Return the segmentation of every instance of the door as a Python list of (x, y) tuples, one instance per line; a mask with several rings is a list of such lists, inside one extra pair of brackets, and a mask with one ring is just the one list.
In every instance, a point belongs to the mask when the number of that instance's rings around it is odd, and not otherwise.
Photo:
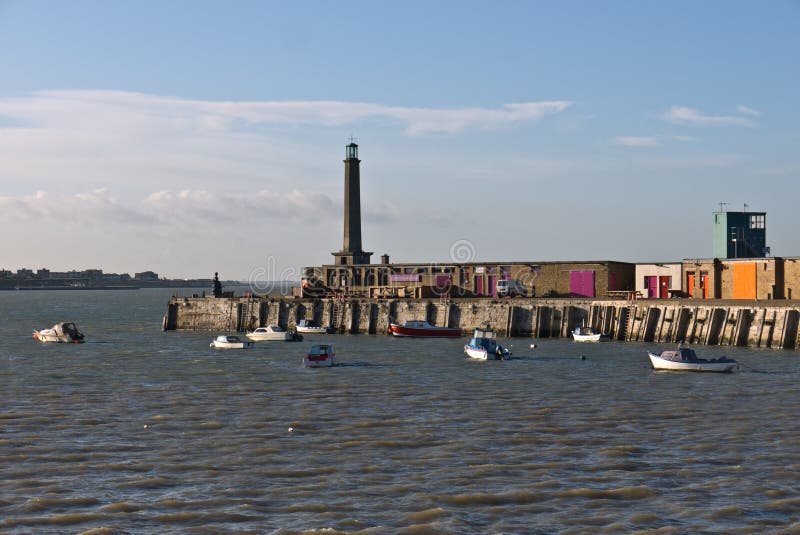
[(707, 299), (709, 294), (708, 289), (708, 275), (705, 273), (701, 273), (700, 277), (701, 291), (701, 292), (703, 299)]
[(497, 297), (496, 278), (498, 278), (494, 275), (489, 275), (488, 278), (488, 284), (487, 293), (490, 293), (493, 297)]
[(582, 271), (570, 271), (570, 293), (576, 297), (595, 297), (595, 272), (590, 270)]
[(659, 298), (669, 298), (669, 293), (671, 280), (671, 276), (659, 276)]
[(658, 277), (654, 276), (646, 276), (646, 285), (648, 294), (647, 297), (652, 299), (658, 297)]
[(483, 276), (481, 275), (478, 275), (474, 276), (474, 292), (476, 296), (482, 296), (483, 294)]
[(686, 292), (689, 297), (692, 297), (694, 292), (695, 282), (695, 274), (693, 273), (688, 273), (687, 276)]
[(449, 294), (452, 284), (450, 275), (436, 275), (436, 285), (435, 290), (437, 293), (437, 295), (442, 295)]
[(734, 299), (756, 299), (756, 262), (747, 262), (745, 263), (733, 263), (733, 283), (734, 281), (733, 296)]

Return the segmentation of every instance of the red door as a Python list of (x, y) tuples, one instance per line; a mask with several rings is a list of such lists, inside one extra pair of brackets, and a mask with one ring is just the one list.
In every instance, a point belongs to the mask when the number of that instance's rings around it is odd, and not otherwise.
[(494, 275), (489, 275), (488, 278), (488, 289), (487, 287), (488, 293), (489, 293), (494, 297), (496, 297), (497, 293), (496, 282), (496, 276)]
[(667, 276), (659, 276), (659, 287), (660, 291), (659, 296), (661, 298), (669, 298), (670, 281), (671, 277)]

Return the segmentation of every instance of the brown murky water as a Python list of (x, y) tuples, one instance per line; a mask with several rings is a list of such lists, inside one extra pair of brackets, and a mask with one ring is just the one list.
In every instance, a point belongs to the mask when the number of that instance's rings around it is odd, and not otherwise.
[[(726, 348), (744, 366), (732, 375), (653, 373), (643, 344), (579, 344), (563, 341), (514, 341), (514, 361), (470, 362), (462, 353), (463, 340), (397, 340), (382, 336), (333, 336), (342, 365), (332, 369), (305, 370), (300, 358), (313, 339), (297, 344), (263, 342), (253, 350), (220, 352), (207, 347), (212, 334), (161, 333), (160, 322), (168, 292), (145, 290), (134, 292), (25, 292), (0, 294), (3, 346), (0, 350), (0, 533), (564, 533), (800, 533), (800, 353)], [(75, 320), (91, 342), (83, 345), (42, 345), (30, 338), (30, 331), (62, 320)], [(698, 348), (701, 355), (720, 356), (721, 348)]]

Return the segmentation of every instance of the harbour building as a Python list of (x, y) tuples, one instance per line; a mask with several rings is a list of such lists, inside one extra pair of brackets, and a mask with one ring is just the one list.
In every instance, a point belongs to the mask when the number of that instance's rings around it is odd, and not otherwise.
[(741, 258), (763, 258), (768, 256), (770, 251), (766, 244), (766, 212), (746, 212), (720, 211), (714, 213), (713, 242), (713, 256), (720, 259)]
[(333, 264), (305, 268), (299, 297), (325, 297), (337, 295), (359, 298), (411, 298), (452, 297), (487, 298), (511, 296), (528, 297), (625, 297), (634, 291), (635, 264), (607, 260), (550, 262), (528, 261), (392, 263), (388, 254), (382, 254), (380, 263), (371, 263), (372, 252), (364, 252), (361, 234), (360, 163), (357, 144), (351, 142), (346, 148), (344, 164), (344, 226), (342, 250), (333, 252)]

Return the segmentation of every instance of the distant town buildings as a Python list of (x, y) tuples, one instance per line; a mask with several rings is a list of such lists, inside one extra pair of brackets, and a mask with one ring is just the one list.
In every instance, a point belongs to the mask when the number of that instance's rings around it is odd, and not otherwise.
[(104, 273), (102, 269), (71, 270), (64, 272), (58, 272), (45, 268), (41, 268), (36, 271), (26, 268), (21, 268), (14, 272), (4, 269), (0, 270), (0, 290), (31, 289), (99, 289), (155, 287), (210, 287), (211, 279), (171, 279), (161, 278), (155, 271), (146, 271), (135, 273), (133, 277), (127, 273)]

